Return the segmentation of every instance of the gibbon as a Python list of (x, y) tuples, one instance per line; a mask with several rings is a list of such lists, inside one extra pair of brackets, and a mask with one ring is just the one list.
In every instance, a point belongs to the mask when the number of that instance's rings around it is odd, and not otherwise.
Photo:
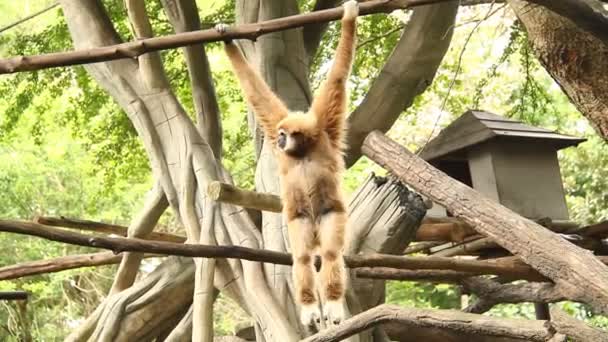
[[(270, 89), (261, 77), (246, 61), (236, 45), (230, 41), (226, 42), (225, 49), (247, 100), (273, 149), (278, 160), (284, 219), (287, 223), (289, 239), (293, 257), (293, 277), (296, 301), (300, 306), (300, 319), (305, 326), (312, 326), (321, 319), (317, 295), (318, 288), (321, 298), (324, 318), (331, 324), (337, 324), (344, 319), (344, 297), (346, 281), (342, 252), (345, 240), (345, 228), (347, 216), (344, 198), (341, 188), (341, 174), (344, 169), (343, 159), (347, 97), (346, 82), (351, 70), (356, 38), (356, 20), (359, 11), (357, 1), (351, 0), (344, 4), (341, 35), (333, 65), (311, 106), (308, 113), (290, 112), (284, 104)], [(318, 275), (314, 267), (315, 252), (320, 252), (322, 264)], [(226, 27), (217, 27), (218, 31), (223, 32)]]

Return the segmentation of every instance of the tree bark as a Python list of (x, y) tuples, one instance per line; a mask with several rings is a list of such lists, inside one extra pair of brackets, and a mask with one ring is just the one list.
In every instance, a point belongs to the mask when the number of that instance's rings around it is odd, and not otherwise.
[[(50, 273), (77, 268), (107, 265), (115, 264), (119, 263), (122, 258), (122, 254), (116, 254), (112, 252), (101, 252), (88, 254), (74, 255), (42, 260), (25, 262), (8, 266), (0, 267), (0, 280), (6, 280), (15, 279), (23, 277)], [(144, 257), (151, 257), (154, 255), (147, 255)]]
[(576, 342), (585, 342), (589, 341), (598, 342), (608, 342), (608, 332), (595, 328), (591, 327), (586, 324), (571, 317), (559, 308), (555, 306), (550, 309), (552, 319), (552, 323), (557, 329), (561, 333), (566, 335)]
[(392, 126), (402, 112), (412, 104), (415, 97), (421, 93), (430, 85), (441, 62), (450, 45), (459, 1), (451, 1), (440, 4), (424, 6), (414, 9), (412, 16), (404, 30), (400, 39), (380, 73), (374, 81), (363, 101), (348, 118), (349, 133), (347, 139), (348, 151), (346, 157), (346, 165), (352, 165), (361, 157), (361, 146), (368, 133), (374, 130), (385, 132)]
[[(528, 34), (528, 38), (540, 62), (561, 87), (572, 102), (585, 117), (590, 121), (597, 131), (604, 139), (608, 139), (608, 76), (608, 45), (604, 42), (578, 26), (570, 20), (539, 6), (535, 6), (527, 2), (519, 0), (507, 0), (509, 4), (523, 24)], [(602, 28), (604, 35), (607, 28)]]
[(568, 297), (580, 298), (599, 312), (608, 312), (608, 267), (595, 258), (591, 252), (582, 249), (570, 243), (536, 223), (522, 217), (501, 205), (484, 197), (476, 191), (453, 179), (379, 132), (372, 132), (365, 141), (363, 151), (368, 157), (389, 170), (402, 180), (426, 196), (445, 207), (457, 217), (474, 227), (479, 232), (492, 239), (541, 273), (554, 281)]
[(302, 341), (305, 342), (330, 342), (339, 341), (347, 337), (375, 326), (389, 322), (397, 322), (403, 325), (418, 328), (438, 328), (467, 335), (484, 335), (502, 338), (510, 338), (525, 341), (552, 341), (555, 333), (551, 326), (544, 321), (535, 321), (519, 319), (500, 319), (482, 315), (468, 314), (457, 311), (445, 310), (432, 310), (403, 308), (391, 305), (381, 305), (343, 322), (339, 325), (322, 331)]

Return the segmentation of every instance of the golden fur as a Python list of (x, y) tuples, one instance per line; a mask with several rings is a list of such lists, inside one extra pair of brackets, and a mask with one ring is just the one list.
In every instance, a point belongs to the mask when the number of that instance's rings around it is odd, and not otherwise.
[(358, 10), (356, 1), (348, 1), (344, 6), (341, 35), (333, 66), (312, 104), (308, 113), (291, 113), (283, 103), (270, 89), (260, 76), (245, 60), (236, 45), (227, 42), (225, 49), (244, 92), (245, 96), (266, 136), (274, 147), (278, 159), (282, 198), (284, 205), (283, 214), (288, 225), (289, 238), (294, 261), (293, 272), (296, 300), (302, 306), (301, 315), (303, 323), (307, 325), (320, 318), (317, 302), (313, 253), (318, 249), (322, 259), (322, 265), (318, 277), (319, 289), (324, 305), (324, 316), (334, 324), (343, 319), (343, 301), (345, 289), (345, 274), (342, 254), (347, 217), (341, 185), (341, 174), (344, 169), (343, 157), (347, 100), (346, 83), (351, 69), (356, 38), (356, 21)]

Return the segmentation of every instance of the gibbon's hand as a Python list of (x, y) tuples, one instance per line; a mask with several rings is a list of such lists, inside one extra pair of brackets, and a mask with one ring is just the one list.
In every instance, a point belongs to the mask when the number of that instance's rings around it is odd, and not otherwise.
[[(219, 23), (215, 25), (214, 29), (221, 35), (223, 35), (227, 30), (229, 26), (223, 23)], [(226, 44), (232, 44), (232, 39), (225, 39), (224, 42)]]
[(350, 1), (346, 1), (343, 5), (344, 10), (343, 15), (343, 20), (350, 20), (354, 19), (358, 16), (359, 12), (358, 2), (355, 0), (348, 0)]

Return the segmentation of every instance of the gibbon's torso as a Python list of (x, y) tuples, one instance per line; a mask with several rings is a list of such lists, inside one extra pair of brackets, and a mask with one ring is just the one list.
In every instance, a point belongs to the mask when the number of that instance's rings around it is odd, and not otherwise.
[(310, 146), (304, 155), (297, 157), (290, 156), (284, 153), (277, 152), (280, 168), (279, 172), (283, 201), (285, 205), (284, 211), (289, 219), (304, 217), (310, 218), (314, 222), (318, 222), (321, 216), (333, 210), (344, 211), (343, 197), (341, 187), (341, 178), (344, 167), (343, 154), (331, 146), (325, 134), (321, 134), (314, 146)]

